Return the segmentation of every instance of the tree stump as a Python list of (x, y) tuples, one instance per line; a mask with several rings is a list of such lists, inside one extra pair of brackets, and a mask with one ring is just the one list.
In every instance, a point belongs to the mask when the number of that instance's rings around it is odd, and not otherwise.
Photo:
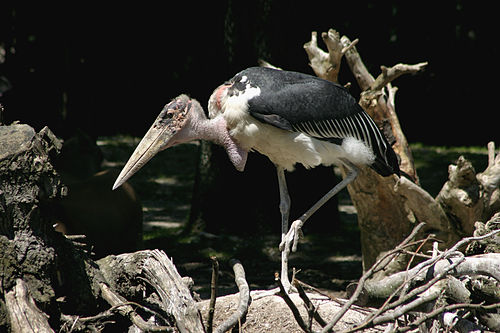
[[(138, 331), (163, 331), (204, 332), (194, 301), (187, 287), (170, 260), (161, 251), (146, 251), (103, 258), (98, 264), (89, 257), (88, 253), (79, 248), (69, 239), (54, 230), (54, 219), (51, 213), (52, 201), (65, 195), (66, 190), (52, 164), (61, 147), (61, 143), (47, 127), (37, 133), (28, 125), (15, 124), (10, 126), (0, 126), (0, 230), (0, 318), (0, 331), (25, 332), (51, 332), (100, 331), (114, 322), (114, 330), (123, 331), (130, 327)], [(129, 296), (134, 301), (135, 307), (127, 300)], [(137, 295), (132, 291), (141, 291)]]
[(15, 301), (29, 313), (22, 316), (11, 307), (3, 308), (0, 312), (7, 312), (12, 323), (16, 322), (22, 327), (31, 316), (38, 318), (39, 328), (48, 327), (48, 318), (39, 317), (40, 310), (50, 315), (54, 305), (56, 292), (54, 286), (58, 285), (56, 275), (56, 258), (52, 239), (46, 235), (54, 233), (50, 218), (41, 212), (45, 201), (61, 196), (64, 188), (50, 162), (51, 156), (60, 149), (61, 144), (47, 127), (37, 133), (28, 125), (0, 126), (0, 194), (0, 241), (2, 250), (0, 254), (2, 265), (0, 290), (7, 294), (8, 303)]

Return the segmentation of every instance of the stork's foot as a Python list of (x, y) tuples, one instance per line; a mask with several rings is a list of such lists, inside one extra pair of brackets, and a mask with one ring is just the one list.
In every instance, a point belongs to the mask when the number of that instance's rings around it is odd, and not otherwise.
[(299, 239), (303, 236), (301, 229), (304, 223), (302, 220), (297, 220), (292, 223), (288, 232), (283, 238), (282, 236), (282, 240), (279, 246), (280, 251), (288, 251), (292, 250), (292, 252), (296, 252)]

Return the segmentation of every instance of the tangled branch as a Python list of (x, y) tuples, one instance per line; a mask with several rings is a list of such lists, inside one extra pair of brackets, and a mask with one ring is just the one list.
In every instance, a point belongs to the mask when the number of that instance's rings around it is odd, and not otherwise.
[[(382, 325), (390, 324), (390, 332), (407, 332), (429, 322), (438, 324), (449, 330), (451, 325), (461, 325), (465, 327), (482, 328), (478, 323), (462, 318), (457, 310), (467, 310), (485, 313), (494, 311), (500, 308), (500, 295), (496, 295), (497, 299), (490, 304), (470, 302), (470, 294), (461, 280), (470, 280), (470, 276), (480, 276), (488, 281), (497, 285), (500, 281), (500, 253), (491, 253), (470, 257), (466, 257), (458, 250), (473, 242), (493, 238), (500, 234), (500, 229), (494, 230), (484, 235), (465, 238), (459, 241), (448, 250), (441, 252), (405, 271), (397, 273), (377, 281), (372, 281), (373, 273), (387, 266), (392, 259), (403, 253), (409, 244), (414, 245), (420, 241), (412, 241), (425, 223), (421, 223), (414, 228), (410, 235), (393, 250), (389, 252), (381, 258), (361, 277), (355, 290), (349, 299), (328, 323), (314, 317), (322, 327), (321, 332), (329, 332), (356, 302), (362, 293), (367, 294), (372, 297), (386, 299), (378, 309), (373, 309), (363, 321), (346, 330), (340, 331), (343, 333), (354, 332)], [(308, 309), (309, 317), (308, 323), (302, 318), (294, 303), (287, 294), (281, 291), (280, 295), (290, 308), (299, 326), (306, 332), (313, 332), (311, 323), (316, 307), (303, 299), (304, 303)], [(463, 300), (454, 304), (448, 304), (454, 300)], [(485, 324), (491, 329), (496, 329), (491, 324)], [(403, 321), (404, 317), (411, 319)]]

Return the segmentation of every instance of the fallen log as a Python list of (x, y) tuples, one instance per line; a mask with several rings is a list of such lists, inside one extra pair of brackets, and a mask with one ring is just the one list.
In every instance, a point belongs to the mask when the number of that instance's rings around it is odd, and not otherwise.
[(132, 253), (108, 256), (98, 261), (99, 268), (111, 289), (129, 301), (140, 303), (154, 312), (161, 314), (155, 321), (160, 322), (167, 320), (163, 325), (177, 326), (180, 332), (200, 332), (204, 331), (195, 303), (186, 284), (178, 273), (173, 263), (164, 252), (157, 250), (148, 250)]
[(26, 283), (21, 279), (16, 279), (16, 285), (9, 291), (5, 294), (4, 298), (7, 312), (11, 325), (11, 332), (22, 333), (38, 332), (42, 333), (55, 332), (51, 328), (48, 322), (48, 317), (46, 314), (39, 310), (29, 292)]

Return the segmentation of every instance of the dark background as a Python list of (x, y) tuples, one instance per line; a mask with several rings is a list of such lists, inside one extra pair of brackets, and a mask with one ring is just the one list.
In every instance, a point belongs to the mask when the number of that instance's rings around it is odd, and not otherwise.
[[(67, 137), (79, 127), (93, 136), (121, 134), (143, 135), (165, 103), (180, 93), (187, 93), (201, 101), (204, 106), (214, 88), (242, 69), (256, 64), (259, 57), (285, 69), (312, 73), (302, 45), (309, 40), (311, 31), (327, 31), (331, 26), (352, 39), (359, 38), (358, 50), (373, 75), (378, 75), (380, 65), (391, 66), (398, 62), (411, 63), (428, 61), (429, 65), (424, 73), (399, 78), (394, 84), (399, 87), (396, 97), (396, 107), (404, 131), (410, 141), (438, 145), (483, 145), (490, 140), (498, 139), (498, 110), (496, 81), (498, 77), (498, 35), (496, 6), (493, 2), (463, 1), (406, 2), (392, 1), (303, 1), (298, 4), (282, 0), (226, 1), (188, 1), (160, 3), (156, 6), (140, 5), (136, 2), (100, 5), (89, 2), (68, 2), (62, 7), (40, 2), (32, 6), (7, 4), (0, 5), (0, 64), (0, 103), (4, 105), (3, 122), (8, 123), (15, 120), (30, 124), (38, 129), (47, 124), (58, 136)], [(355, 82), (345, 64), (340, 77), (341, 83)], [(359, 92), (353, 83), (352, 93), (356, 96)]]

